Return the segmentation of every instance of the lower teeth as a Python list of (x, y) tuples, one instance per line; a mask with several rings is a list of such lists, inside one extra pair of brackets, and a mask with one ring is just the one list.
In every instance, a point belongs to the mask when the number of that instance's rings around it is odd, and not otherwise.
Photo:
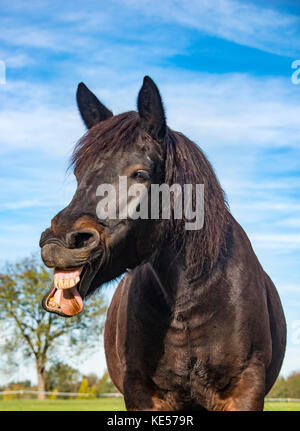
[(54, 298), (50, 298), (49, 303), (49, 304), (51, 307), (55, 307), (60, 308), (60, 306), (55, 302)]

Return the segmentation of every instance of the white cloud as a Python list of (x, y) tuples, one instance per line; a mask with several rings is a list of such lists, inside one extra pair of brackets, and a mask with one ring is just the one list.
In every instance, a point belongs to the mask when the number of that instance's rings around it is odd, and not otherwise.
[(17, 201), (9, 202), (5, 202), (1, 204), (2, 209), (11, 209), (16, 210), (29, 208), (36, 207), (40, 207), (46, 205), (43, 203), (41, 203), (41, 201), (37, 199), (34, 199), (30, 200)]
[[(25, 47), (40, 48), (61, 52), (63, 51), (75, 53), (78, 49), (94, 50), (95, 53), (101, 45), (101, 35), (114, 34), (117, 38), (123, 37), (118, 30), (127, 28), (126, 37), (152, 42), (151, 47), (155, 45), (154, 40), (159, 41), (160, 34), (151, 34), (151, 24), (175, 24), (187, 28), (195, 29), (202, 33), (222, 38), (243, 45), (282, 55), (293, 56), (298, 53), (299, 39), (299, 28), (300, 18), (273, 8), (236, 0), (216, 0), (212, 2), (208, 0), (166, 0), (162, 2), (158, 0), (112, 0), (99, 8), (99, 2), (88, 0), (82, 8), (82, 3), (74, 1), (70, 10), (68, 4), (55, 7), (49, 2), (32, 2), (26, 6), (26, 12), (32, 17), (39, 17), (41, 24), (33, 19), (31, 26), (24, 22), (18, 14), (18, 21), (9, 19), (9, 11), (20, 14), (24, 4), (17, 1), (7, 7), (7, 16), (2, 17), (2, 27), (6, 29), (0, 34), (0, 39), (12, 45)], [(176, 44), (181, 44), (183, 40), (179, 39)], [(139, 54), (143, 55), (145, 50), (141, 50)], [(144, 31), (140, 31), (142, 23)]]
[(69, 157), (76, 142), (80, 138), (84, 131), (79, 117), (75, 110), (48, 108), (42, 106), (31, 110), (24, 110), (26, 104), (24, 103), (21, 110), (2, 110), (2, 114), (0, 118), (0, 127), (2, 135), (2, 143), (0, 149), (0, 153), (5, 154), (9, 153), (14, 150), (19, 150), (28, 151), (34, 149), (41, 153), (45, 153), (50, 156), (61, 157)]
[(286, 284), (281, 284), (278, 286), (278, 290), (281, 292), (294, 292), (299, 294), (300, 292), (300, 281), (299, 284), (291, 285), (292, 284), (284, 285)]
[[(287, 227), (300, 229), (300, 218), (298, 217), (294, 217), (296, 218), (284, 218), (283, 220), (279, 220), (274, 223), (274, 225), (280, 226), (285, 228)], [(297, 206), (298, 212), (300, 211), (300, 205)]]
[[(289, 213), (293, 212), (298, 213), (300, 210), (300, 204), (294, 201), (288, 202), (283, 201), (279, 202), (274, 201), (269, 201), (268, 197), (266, 192), (265, 198), (261, 201), (256, 201), (254, 196), (254, 199), (250, 201), (240, 202), (239, 205), (240, 209), (244, 209), (247, 210), (251, 209), (254, 213), (256, 211), (271, 212), (280, 212), (278, 213), (285, 212)], [(284, 223), (283, 219), (281, 222)], [(263, 189), (263, 184), (261, 186)]]
[(8, 28), (0, 33), (0, 40), (11, 45), (15, 45), (24, 47), (45, 48), (50, 48), (58, 51), (62, 49), (61, 43), (59, 45), (55, 33), (45, 30), (31, 26), (22, 26), (20, 27), (14, 27)]
[(295, 87), (280, 78), (257, 78), (247, 75), (234, 74), (222, 75), (206, 75), (198, 74), (196, 79), (191, 78), (192, 82), (185, 81), (176, 87), (171, 84), (165, 85), (162, 93), (167, 101), (167, 115), (172, 126), (184, 130), (190, 135), (197, 138), (197, 142), (212, 145), (219, 145), (236, 144), (240, 146), (252, 145), (259, 146), (267, 145), (272, 146), (299, 146), (300, 124), (300, 106), (298, 102), (299, 95)]
[(295, 371), (300, 371), (300, 365), (299, 367), (300, 361), (300, 347), (296, 346), (292, 347), (288, 346), (286, 350), (286, 352), (282, 367), (281, 372), (280, 374), (286, 377), (290, 374), (292, 370)]
[[(211, 75), (191, 73), (174, 73), (166, 78), (164, 70), (157, 70), (158, 83), (165, 102), (168, 121), (170, 126), (185, 133), (201, 146), (208, 148), (230, 145), (246, 146), (299, 147), (300, 123), (300, 108), (297, 90), (282, 79), (255, 78), (247, 75), (230, 74), (226, 75)], [(8, 150), (14, 147), (23, 148), (40, 148), (43, 152), (48, 150), (63, 154), (65, 145), (69, 151), (71, 147), (84, 132), (84, 128), (78, 114), (75, 104), (75, 87), (74, 97), (69, 98), (70, 88), (53, 87), (53, 88), (19, 82), (10, 84), (3, 92), (4, 98), (0, 120), (0, 127), (2, 131), (2, 141)], [(117, 83), (117, 77), (112, 77), (111, 81), (101, 81), (102, 87), (96, 84), (92, 90), (107, 103), (114, 113), (134, 108), (137, 94), (142, 77), (136, 75), (130, 79), (133, 83), (124, 88), (123, 81)], [(53, 93), (57, 93), (62, 98), (65, 90), (72, 105), (58, 107), (53, 104)], [(95, 75), (99, 76), (96, 67), (89, 81), (96, 81)], [(51, 94), (53, 105), (48, 105)], [(86, 69), (85, 76), (89, 76), (90, 71)]]
[(284, 234), (286, 233), (278, 234), (272, 233), (264, 234), (250, 233), (249, 237), (255, 248), (266, 250), (274, 250), (278, 255), (278, 253), (283, 256), (292, 252), (300, 251), (300, 234)]
[(169, 23), (172, 22), (196, 29), (234, 42), (240, 44), (283, 55), (291, 56), (298, 52), (298, 31), (300, 18), (268, 8), (236, 0), (217, 0), (213, 2), (209, 0), (182, 0), (178, 1), (174, 0), (167, 0), (163, 2), (156, 0), (149, 0), (141, 2), (136, 0), (125, 0), (125, 3), (129, 6), (143, 12), (143, 14), (159, 18)]

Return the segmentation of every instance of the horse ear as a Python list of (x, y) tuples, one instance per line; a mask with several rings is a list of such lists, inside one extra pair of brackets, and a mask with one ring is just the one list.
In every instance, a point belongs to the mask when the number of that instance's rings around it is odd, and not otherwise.
[(153, 138), (158, 139), (163, 139), (165, 135), (166, 131), (166, 123), (164, 111), (162, 102), (160, 94), (158, 89), (156, 85), (150, 77), (146, 76), (145, 75), (142, 87), (140, 90), (138, 97), (138, 110), (141, 121), (142, 128), (146, 130)]
[(81, 82), (78, 86), (76, 96), (78, 108), (80, 112), (82, 118), (84, 122), (88, 129), (89, 129), (98, 123), (107, 119), (113, 115), (111, 111), (107, 109), (89, 89)]

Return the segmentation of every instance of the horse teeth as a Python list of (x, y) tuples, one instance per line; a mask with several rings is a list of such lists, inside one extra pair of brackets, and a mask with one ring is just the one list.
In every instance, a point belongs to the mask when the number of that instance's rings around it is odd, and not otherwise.
[(78, 276), (76, 279), (70, 278), (72, 279), (66, 279), (62, 280), (62, 287), (63, 289), (67, 289), (71, 288), (77, 284), (79, 282), (80, 278)]
[(76, 276), (76, 278), (67, 278), (55, 277), (54, 275), (54, 286), (58, 289), (67, 289), (71, 288), (76, 285), (80, 282), (80, 276)]
[(70, 287), (72, 287), (76, 285), (80, 282), (80, 278), (78, 275), (75, 279), (71, 279), (70, 282)]

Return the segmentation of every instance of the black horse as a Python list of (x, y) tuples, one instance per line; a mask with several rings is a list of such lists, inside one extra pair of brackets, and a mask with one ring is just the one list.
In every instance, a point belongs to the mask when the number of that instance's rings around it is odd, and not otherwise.
[[(42, 301), (45, 310), (65, 316), (71, 316), (82, 311), (84, 298), (109, 281), (125, 273), (115, 293), (108, 311), (105, 329), (105, 349), (109, 373), (117, 388), (123, 393), (127, 410), (174, 410), (195, 409), (218, 410), (262, 410), (265, 396), (278, 376), (284, 355), (286, 339), (286, 325), (281, 303), (274, 285), (261, 266), (244, 231), (229, 212), (222, 190), (208, 161), (200, 149), (183, 135), (168, 128), (159, 92), (153, 81), (146, 76), (138, 97), (138, 112), (129, 112), (115, 116), (82, 83), (78, 85), (77, 100), (79, 111), (89, 131), (75, 147), (72, 161), (78, 184), (76, 192), (70, 204), (53, 218), (51, 225), (41, 236), (42, 257), (46, 265), (54, 268), (54, 285)], [(175, 217), (175, 198), (170, 201), (170, 218), (114, 217), (100, 217), (96, 210), (99, 200), (98, 185), (109, 184), (116, 188), (120, 177), (126, 178), (128, 188), (135, 184), (144, 185), (149, 203), (153, 192), (151, 184), (166, 185), (204, 184), (204, 223), (200, 230), (186, 230), (186, 218)], [(120, 214), (120, 191), (116, 191), (116, 214)], [(106, 194), (107, 207), (111, 204)], [(193, 192), (192, 203), (197, 198)]]

